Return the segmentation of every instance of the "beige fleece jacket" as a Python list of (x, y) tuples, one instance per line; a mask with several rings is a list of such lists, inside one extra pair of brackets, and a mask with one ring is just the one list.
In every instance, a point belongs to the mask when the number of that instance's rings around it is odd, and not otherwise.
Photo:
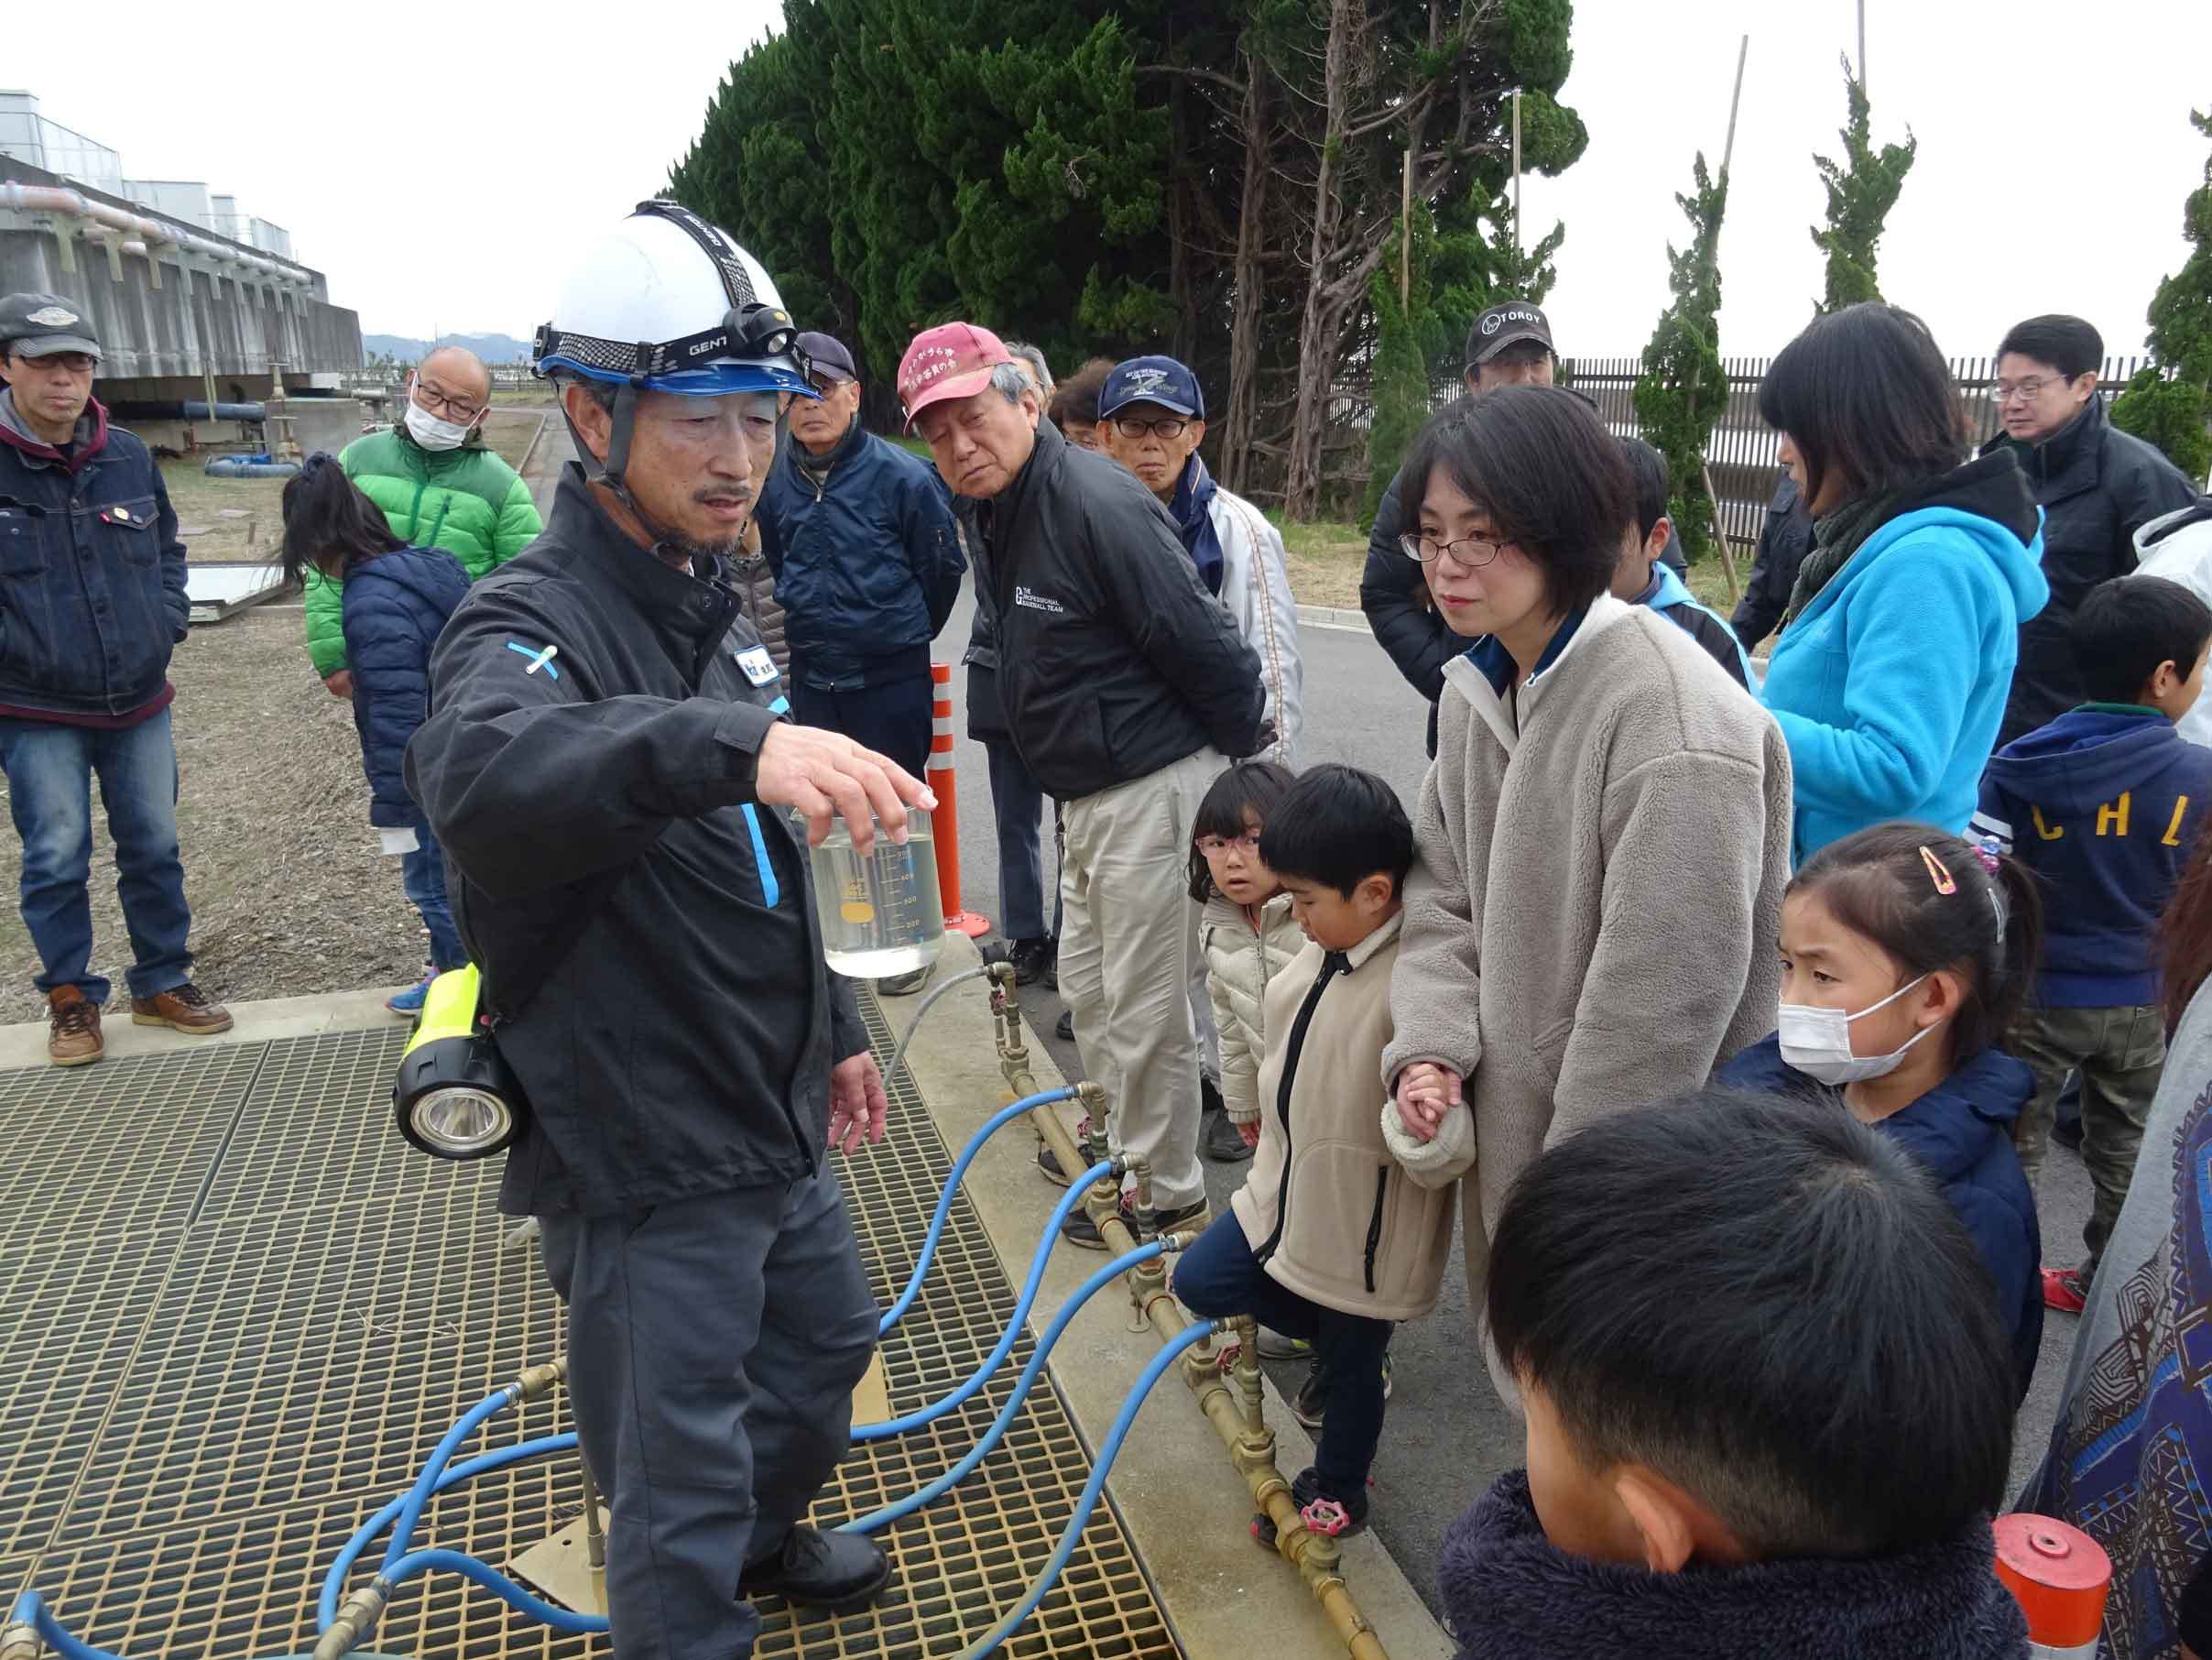
[(1403, 945), (1391, 986), (1395, 1035), (1383, 1058), (1386, 1086), (1414, 1062), (1434, 1061), (1462, 1075), (1477, 1136), (1475, 1174), (1460, 1185), (1470, 1304), (1480, 1307), (1490, 1237), (1508, 1188), (1543, 1148), (1609, 1114), (1704, 1085), (1716, 1064), (1773, 1030), (1780, 985), (1775, 945), (1791, 847), (1791, 773), (1777, 725), (1687, 634), (1664, 617), (1606, 595), (1595, 603), (1564, 650), (1534, 678), (1502, 698), (1481, 669), (1464, 656), (1447, 666), (1437, 749), (1415, 816), (1417, 859), (1407, 884)]
[(1215, 892), (1204, 904), (1200, 923), (1201, 947), (1206, 968), (1209, 996), (1220, 1038), (1222, 1096), (1228, 1118), (1238, 1124), (1257, 1123), (1261, 1113), (1257, 1074), (1266, 1049), (1265, 994), (1271, 980), (1307, 945), (1302, 931), (1291, 914), (1290, 896), (1281, 893), (1261, 907), (1257, 929), (1243, 909)]

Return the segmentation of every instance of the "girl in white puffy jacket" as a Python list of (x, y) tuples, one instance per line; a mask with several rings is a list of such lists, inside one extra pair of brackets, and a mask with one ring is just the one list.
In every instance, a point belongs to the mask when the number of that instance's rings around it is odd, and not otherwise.
[(1304, 947), (1304, 936), (1291, 913), (1290, 899), (1259, 857), (1258, 842), (1269, 813), (1294, 781), (1290, 770), (1270, 760), (1247, 760), (1232, 765), (1212, 784), (1196, 814), (1190, 863), (1191, 894), (1203, 907), (1200, 934), (1209, 996), (1221, 1040), (1221, 1091), (1226, 1116), (1248, 1148), (1257, 1144), (1259, 1130), (1259, 1067), (1265, 1050), (1262, 1006), (1268, 982)]

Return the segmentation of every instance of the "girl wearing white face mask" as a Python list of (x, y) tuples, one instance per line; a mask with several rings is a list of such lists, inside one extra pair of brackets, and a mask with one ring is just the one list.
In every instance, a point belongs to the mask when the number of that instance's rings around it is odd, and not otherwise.
[(2032, 986), (2041, 937), (2041, 904), (2025, 868), (1923, 825), (1888, 823), (1828, 844), (1798, 871), (1784, 899), (1779, 941), (1782, 982), (1777, 1032), (1720, 1069), (1720, 1082), (1758, 1089), (1831, 1092), (1841, 1108), (1893, 1138), (1926, 1167), (1973, 1240), (1994, 1282), (2023, 1398), (2036, 1360), (2043, 1320), (2039, 1229), (2032, 1194), (2011, 1144), (2011, 1127), (2034, 1090), (2031, 1069), (1999, 1048)]

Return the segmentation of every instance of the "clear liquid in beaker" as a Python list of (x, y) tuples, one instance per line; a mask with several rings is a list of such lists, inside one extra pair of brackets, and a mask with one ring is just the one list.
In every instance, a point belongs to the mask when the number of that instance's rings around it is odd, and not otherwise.
[(835, 820), (827, 839), (812, 850), (813, 886), (826, 963), (833, 970), (855, 978), (875, 979), (911, 973), (933, 962), (942, 945), (944, 926), (932, 834), (926, 817), (917, 814), (906, 844), (897, 845), (879, 833), (868, 857), (857, 856), (845, 824)]

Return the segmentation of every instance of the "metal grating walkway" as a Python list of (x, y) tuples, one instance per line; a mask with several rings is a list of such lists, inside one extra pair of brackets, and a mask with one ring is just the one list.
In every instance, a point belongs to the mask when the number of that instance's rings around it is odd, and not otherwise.
[[(405, 1036), (397, 1027), (59, 1070), (0, 1071), (0, 1128), (12, 1159), (0, 1212), (0, 1603), (36, 1588), (80, 1638), (145, 1660), (256, 1660), (310, 1649), (321, 1574), (354, 1526), (405, 1487), (446, 1426), (472, 1403), (561, 1346), (560, 1311), (529, 1249), (503, 1250), (496, 1165), (444, 1165), (409, 1151), (389, 1128), (388, 1083)], [(1018, 1600), (1070, 1515), (1090, 1461), (1056, 1392), (1041, 1384), (998, 1448), (959, 1490), (883, 1534), (899, 1571), (876, 1608), (832, 1620), (767, 1604), (758, 1655), (777, 1660), (922, 1660), (956, 1655)], [(998, 1338), (1016, 1297), (965, 1196), (955, 1202), (925, 1292), (884, 1348), (893, 1412), (910, 1412), (964, 1380)], [(1171, 1657), (1178, 1651), (1117, 1519), (1102, 1506), (1045, 1605), (1001, 1652), (1012, 1656)], [(885, 1144), (844, 1164), (848, 1199), (878, 1300), (888, 1301), (910, 1268), (951, 1160), (911, 1085), (899, 1081)], [(451, 1660), (604, 1655), (605, 1640), (559, 1636), (449, 1576), (408, 1586), (371, 1641), (376, 1651)], [(504, 1562), (579, 1513), (582, 1499), (572, 1459), (505, 1470), (435, 1500), (416, 1539)], [(818, 1507), (827, 1523), (914, 1491), (957, 1460), (987, 1427), (1033, 1348), (1026, 1333), (988, 1388), (926, 1430), (855, 1448)], [(472, 1451), (568, 1427), (559, 1395), (495, 1422)], [(889, 1032), (865, 995), (871, 1033), (887, 1059)]]

